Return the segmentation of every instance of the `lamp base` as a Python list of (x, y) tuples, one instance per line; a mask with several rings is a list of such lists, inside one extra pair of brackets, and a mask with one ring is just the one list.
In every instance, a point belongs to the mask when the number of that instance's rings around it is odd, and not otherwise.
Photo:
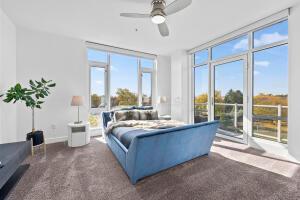
[(74, 122), (74, 124), (81, 124), (83, 122), (81, 121), (78, 121)]

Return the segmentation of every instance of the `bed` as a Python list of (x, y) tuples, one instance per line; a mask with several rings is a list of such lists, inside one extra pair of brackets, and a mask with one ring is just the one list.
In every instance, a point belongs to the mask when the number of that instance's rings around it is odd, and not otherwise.
[[(174, 166), (201, 156), (209, 154), (219, 123), (218, 121), (213, 121), (199, 124), (186, 125), (170, 128), (151, 130), (138, 129), (130, 127), (120, 127), (116, 128), (115, 132), (109, 134), (105, 133), (104, 136), (108, 146), (111, 150), (128, 176), (132, 184), (136, 184), (138, 180)], [(108, 130), (108, 125), (112, 120), (112, 112), (103, 112), (102, 117), (104, 130)]]

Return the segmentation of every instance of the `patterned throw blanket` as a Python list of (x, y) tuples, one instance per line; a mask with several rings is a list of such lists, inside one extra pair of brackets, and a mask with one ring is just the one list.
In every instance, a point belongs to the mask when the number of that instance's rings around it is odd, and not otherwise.
[(105, 132), (106, 135), (111, 134), (114, 128), (123, 127), (133, 127), (139, 129), (149, 130), (158, 129), (164, 129), (177, 127), (185, 125), (185, 124), (186, 123), (175, 120), (130, 120), (126, 121), (121, 121), (109, 124)]

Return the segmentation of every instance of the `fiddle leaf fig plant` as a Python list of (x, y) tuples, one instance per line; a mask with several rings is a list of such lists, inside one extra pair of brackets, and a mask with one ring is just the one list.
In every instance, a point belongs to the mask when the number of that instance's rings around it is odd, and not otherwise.
[(56, 87), (56, 83), (55, 83), (51, 80), (48, 81), (43, 78), (42, 77), (40, 81), (34, 80), (36, 81), (30, 80), (29, 83), (30, 88), (28, 88), (22, 87), (20, 83), (18, 83), (14, 86), (7, 90), (4, 94), (0, 95), (0, 97), (4, 97), (3, 101), (6, 103), (15, 103), (19, 101), (25, 103), (26, 107), (29, 107), (32, 111), (32, 132), (36, 131), (35, 130), (34, 117), (34, 113), (35, 109), (42, 109), (41, 105), (44, 103), (44, 99), (50, 95), (50, 88)]

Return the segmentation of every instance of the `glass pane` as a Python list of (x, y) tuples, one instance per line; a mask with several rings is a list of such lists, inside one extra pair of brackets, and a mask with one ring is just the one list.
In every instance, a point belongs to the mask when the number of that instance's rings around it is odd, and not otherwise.
[(255, 48), (258, 47), (273, 43), (285, 40), (289, 39), (288, 38), (288, 20), (281, 22), (268, 27), (255, 32), (254, 33), (254, 46)]
[(288, 45), (283, 45), (254, 53), (254, 77), (253, 122), (253, 136), (286, 143), (287, 141), (287, 125), (288, 103)]
[(148, 59), (142, 59), (144, 58), (140, 59), (142, 69), (143, 68), (153, 68), (154, 66), (154, 60)]
[(137, 87), (138, 83), (138, 62), (137, 58), (123, 55), (113, 54), (111, 56), (111, 81), (110, 79), (111, 87), (111, 108), (117, 108), (130, 106), (138, 104), (138, 97), (137, 93), (138, 93)]
[(204, 63), (208, 61), (208, 50), (201, 50), (203, 51), (196, 52), (194, 56), (195, 61), (195, 65), (199, 65)]
[(90, 91), (91, 97), (91, 108), (98, 108), (104, 106), (105, 106), (105, 83), (105, 69), (103, 68), (95, 67), (91, 67), (91, 80), (90, 84), (91, 93)]
[(100, 114), (90, 114), (88, 120), (90, 124), (90, 127), (93, 128), (97, 128), (99, 127), (100, 129)]
[(203, 66), (194, 68), (194, 81), (195, 79), (194, 91), (195, 95), (194, 100), (195, 105), (194, 106), (194, 121), (195, 123), (199, 123), (208, 121), (208, 100), (209, 74), (209, 70), (207, 65)]
[(232, 40), (228, 42), (224, 43), (212, 48), (212, 58), (213, 60), (228, 56), (229, 56), (246, 51), (249, 49), (248, 42), (248, 36), (246, 35), (239, 38)]
[(152, 82), (152, 74), (150, 73), (143, 73), (142, 78), (142, 105), (145, 106), (151, 106), (152, 104), (152, 86), (151, 88)]
[(88, 49), (88, 59), (89, 61), (93, 61), (107, 63), (107, 52), (104, 52), (92, 49)]
[(219, 132), (230, 136), (239, 137), (243, 136), (243, 77), (244, 61), (242, 60), (232, 62), (215, 66), (215, 92), (214, 96), (215, 102), (215, 111), (214, 109), (215, 116), (215, 120), (220, 120), (220, 128)]

